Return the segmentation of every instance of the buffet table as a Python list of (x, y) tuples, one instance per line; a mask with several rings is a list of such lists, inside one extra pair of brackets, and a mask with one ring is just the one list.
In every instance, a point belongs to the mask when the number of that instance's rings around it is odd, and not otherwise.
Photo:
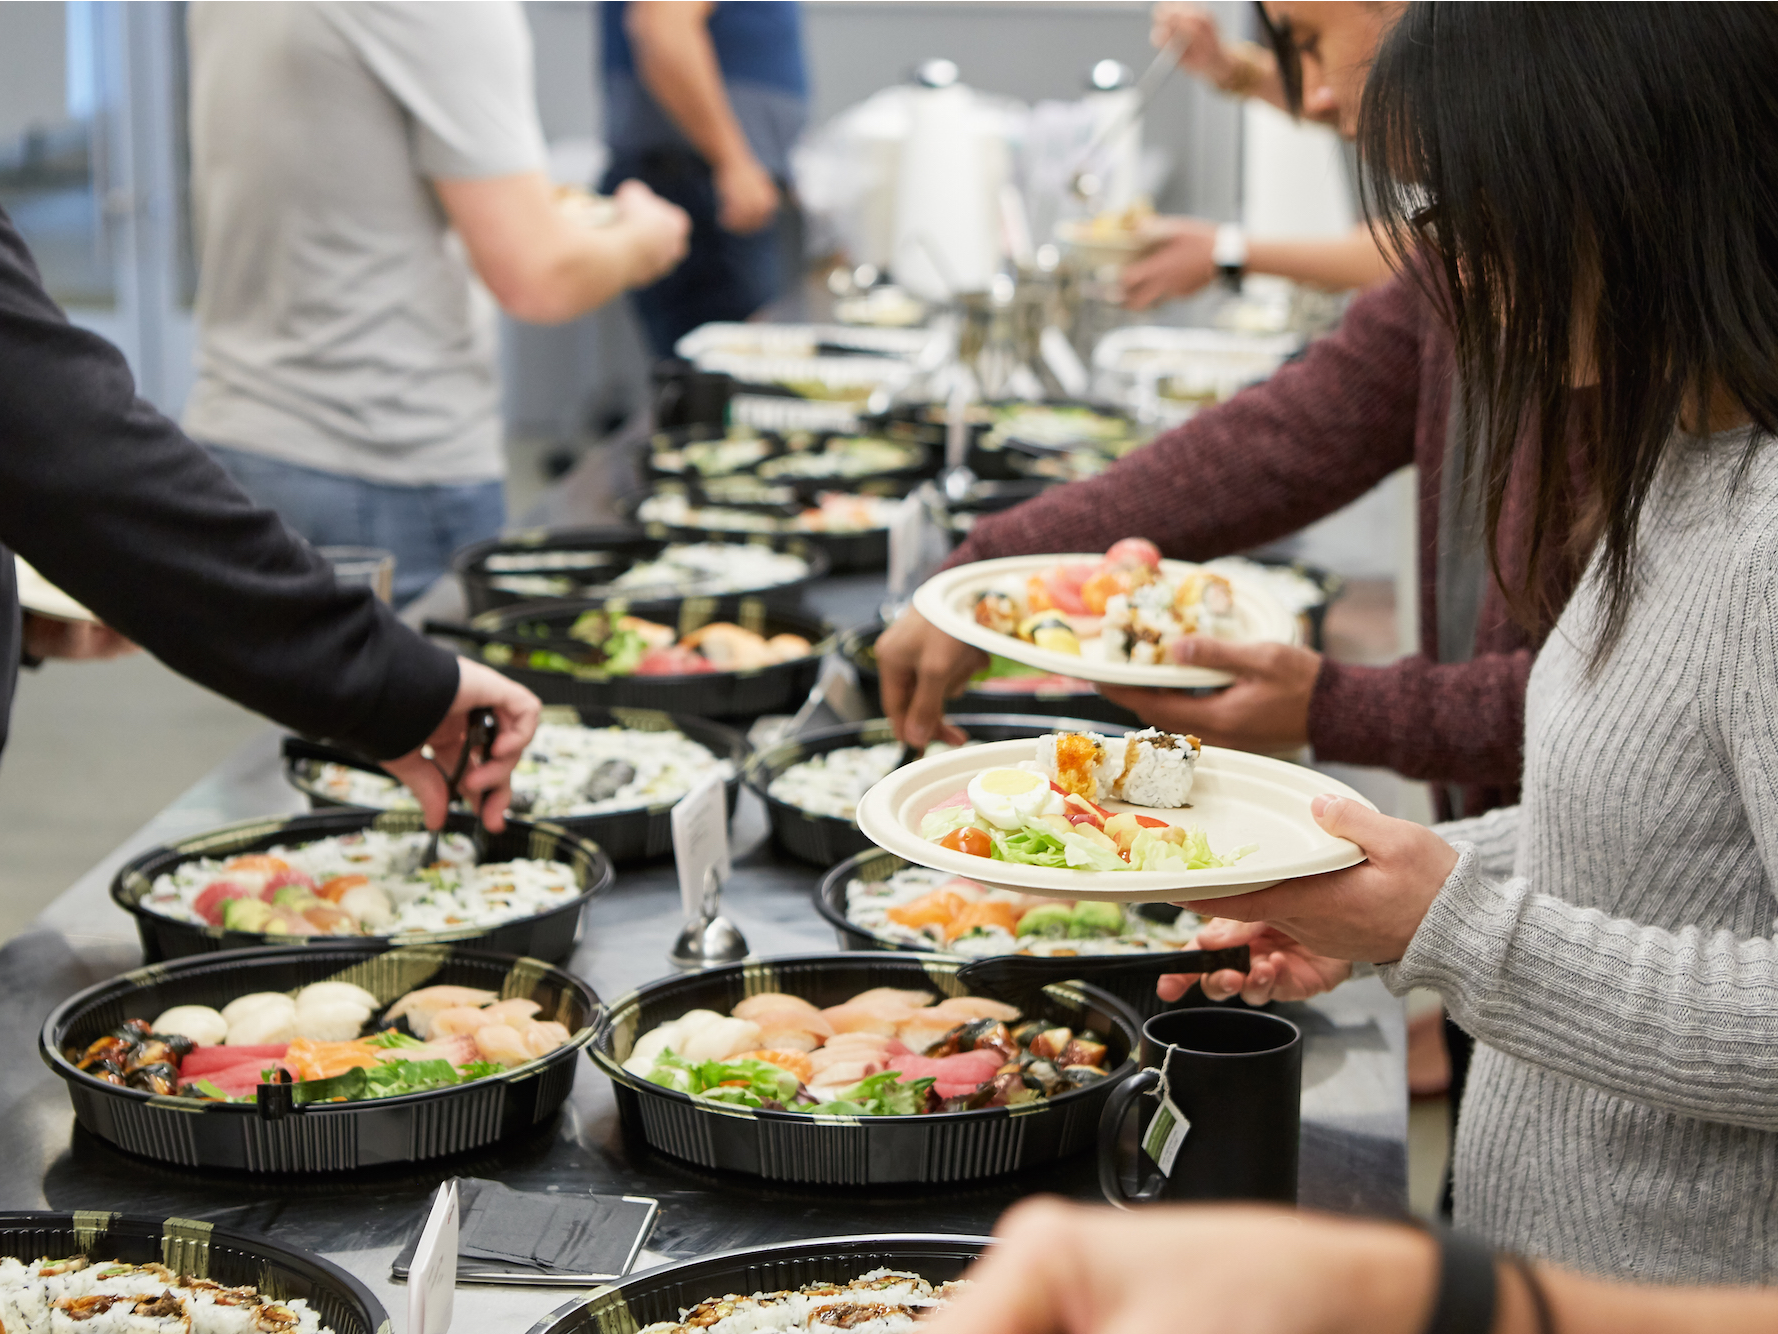
[[(909, 1232), (983, 1233), (1010, 1202), (1039, 1190), (1096, 1200), (1096, 1168), (1089, 1153), (1045, 1172), (943, 1189), (792, 1188), (694, 1170), (624, 1140), (608, 1082), (583, 1065), (570, 1100), (554, 1122), (486, 1157), (323, 1179), (274, 1179), (179, 1172), (122, 1154), (76, 1128), (65, 1088), (37, 1056), (38, 1032), (46, 1015), (63, 997), (141, 963), (134, 921), (107, 897), (112, 874), (141, 849), (241, 818), (302, 810), (305, 802), (282, 780), (276, 731), (268, 729), (164, 811), (56, 900), (25, 933), (0, 949), (0, 999), (6, 1078), (0, 1085), (0, 1153), (11, 1166), (0, 1181), (0, 1208), (111, 1211), (204, 1219), (323, 1253), (368, 1282), (405, 1330), (406, 1289), (389, 1279), (389, 1267), (441, 1178), (450, 1175), (496, 1178), (518, 1189), (642, 1195), (660, 1200), (660, 1218), (640, 1265), (747, 1245), (835, 1234)], [(1303, 1205), (1345, 1212), (1400, 1214), (1406, 1211), (1405, 1035), (1401, 1006), (1372, 978), (1306, 1004), (1279, 1007), (1305, 1030), (1300, 1198)], [(567, 966), (608, 999), (671, 970), (665, 956), (682, 923), (674, 867), (669, 860), (621, 869), (614, 889), (588, 909), (581, 945)], [(723, 904), (758, 955), (833, 950), (835, 937), (809, 904), (818, 870), (780, 855), (768, 843), (763, 808), (745, 788), (732, 830), (736, 869)], [(456, 1293), (456, 1324), (459, 1329), (522, 1331), (576, 1294), (563, 1288), (463, 1286)], [(868, 621), (883, 594), (880, 578), (828, 579), (806, 600), (839, 625)]]

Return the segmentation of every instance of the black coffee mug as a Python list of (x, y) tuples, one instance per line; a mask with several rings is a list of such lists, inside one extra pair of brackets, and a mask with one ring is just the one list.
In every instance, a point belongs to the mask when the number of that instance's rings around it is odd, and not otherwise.
[[(1303, 1037), (1295, 1023), (1258, 1010), (1206, 1007), (1167, 1012), (1149, 1019), (1142, 1027), (1139, 1072), (1113, 1089), (1100, 1117), (1099, 1166), (1101, 1189), (1110, 1202), (1121, 1207), (1140, 1202), (1199, 1200), (1258, 1200), (1291, 1203), (1296, 1202)], [(1134, 1194), (1126, 1191), (1119, 1172), (1120, 1139), (1130, 1107), (1137, 1097), (1163, 1091), (1189, 1125), (1167, 1173), (1142, 1149), (1136, 1157), (1144, 1176)], [(1145, 1134), (1154, 1113), (1141, 1117)]]

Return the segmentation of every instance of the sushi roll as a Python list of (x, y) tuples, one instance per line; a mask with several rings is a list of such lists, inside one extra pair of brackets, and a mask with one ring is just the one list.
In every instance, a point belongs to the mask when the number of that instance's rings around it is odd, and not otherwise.
[(1061, 788), (1091, 801), (1118, 800), (1141, 806), (1168, 809), (1182, 807), (1190, 791), (1201, 744), (1197, 738), (1149, 729), (1112, 738), (1090, 733), (1056, 733), (1038, 740), (1037, 762), (1041, 771)]

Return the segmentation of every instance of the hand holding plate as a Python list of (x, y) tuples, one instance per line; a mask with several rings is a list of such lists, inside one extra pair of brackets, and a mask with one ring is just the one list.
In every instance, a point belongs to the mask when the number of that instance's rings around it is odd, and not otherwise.
[(1201, 983), (1206, 998), (1220, 1002), (1238, 994), (1248, 1005), (1262, 1005), (1274, 1000), (1299, 1001), (1330, 990), (1351, 976), (1351, 963), (1315, 954), (1268, 923), (1216, 918), (1204, 922), (1193, 944), (1202, 950), (1224, 951), (1245, 945), (1251, 953), (1246, 971), (1226, 967), (1209, 973), (1176, 973), (1161, 976), (1156, 994), (1169, 1003), (1182, 997), (1194, 982)]
[(1235, 683), (1213, 694), (1199, 695), (1181, 691), (1100, 684), (1099, 694), (1133, 712), (1146, 724), (1169, 731), (1195, 734), (1209, 744), (1267, 754), (1293, 751), (1307, 744), (1309, 707), (1321, 665), (1321, 655), (1309, 649), (1278, 643), (1238, 643), (1199, 635), (1181, 641), (1180, 663), (1232, 673)]
[(1318, 824), (1327, 832), (1360, 845), (1369, 860), (1343, 870), (1298, 878), (1264, 890), (1187, 906), (1246, 922), (1265, 922), (1320, 956), (1387, 963), (1402, 957), (1431, 904), (1457, 865), (1458, 852), (1431, 830), (1410, 821), (1388, 817), (1349, 799), (1321, 796), (1310, 804)]

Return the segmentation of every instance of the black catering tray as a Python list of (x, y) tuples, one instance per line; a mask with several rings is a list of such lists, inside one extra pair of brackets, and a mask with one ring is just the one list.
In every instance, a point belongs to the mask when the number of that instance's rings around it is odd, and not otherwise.
[[(885, 879), (912, 864), (899, 856), (873, 847), (831, 868), (818, 883), (811, 898), (817, 913), (833, 927), (842, 949), (921, 955), (920, 947), (880, 938), (849, 920), (846, 914), (846, 888), (852, 879)], [(1208, 1004), (1196, 986), (1179, 1002), (1162, 1002), (1154, 991), (1158, 965), (1183, 956), (1159, 952), (1149, 955), (1115, 956), (1134, 965), (1128, 974), (1096, 973), (1092, 982), (1144, 1020), (1165, 1010)], [(944, 954), (959, 967), (971, 962), (962, 956)], [(1166, 968), (1166, 972), (1196, 971), (1180, 966)], [(1016, 959), (1020, 956), (986, 956), (988, 960)], [(1057, 972), (1065, 975), (1067, 964), (1057, 965)], [(1050, 960), (1032, 961), (1047, 965)]]
[(580, 613), (609, 608), (675, 627), (681, 636), (709, 622), (731, 621), (767, 636), (792, 632), (810, 641), (812, 649), (807, 657), (752, 670), (672, 676), (629, 676), (587, 681), (562, 672), (507, 665), (497, 669), (528, 687), (546, 703), (594, 709), (640, 708), (713, 719), (750, 718), (773, 713), (793, 713), (805, 700), (819, 675), (821, 658), (833, 645), (834, 631), (824, 620), (753, 596), (630, 604), (616, 599), (529, 602), (475, 616), (471, 628), (509, 638), (564, 638)]
[[(391, 938), (324, 936), (304, 937), (241, 932), (175, 919), (139, 906), (157, 878), (184, 862), (206, 857), (228, 857), (370, 829), (393, 833), (416, 832), (424, 828), (419, 811), (377, 812), (343, 809), (323, 813), (251, 820), (233, 824), (140, 854), (122, 867), (110, 885), (112, 900), (135, 916), (146, 959), (152, 961), (272, 944), (307, 948), (366, 938), (389, 946)], [(486, 860), (501, 861), (519, 858), (564, 861), (574, 868), (583, 892), (549, 911), (487, 927), (401, 936), (400, 944), (474, 942), (477, 948), (555, 961), (566, 960), (579, 940), (585, 906), (609, 888), (615, 876), (610, 858), (596, 844), (550, 823), (509, 820), (503, 833), (488, 836)], [(473, 816), (455, 810), (447, 816), (446, 831), (470, 834), (478, 827)]]
[(656, 1322), (679, 1320), (681, 1312), (711, 1298), (792, 1289), (815, 1283), (844, 1283), (880, 1267), (915, 1272), (935, 1285), (958, 1278), (994, 1240), (980, 1235), (902, 1234), (898, 1235), (832, 1237), (735, 1250), (656, 1267), (558, 1308), (532, 1327), (528, 1334), (629, 1334)]
[[(533, 530), (464, 547), (452, 557), (452, 567), (463, 586), (471, 615), (523, 602), (549, 600), (545, 595), (516, 593), (496, 586), (496, 582), (514, 572), (487, 570), (488, 558), (562, 551), (597, 552), (610, 557), (610, 564), (598, 567), (597, 576), (609, 581), (641, 561), (652, 559), (674, 542), (646, 535), (639, 527), (593, 527)], [(803, 588), (829, 573), (827, 552), (801, 535), (739, 534), (709, 539), (723, 544), (764, 546), (802, 558), (809, 567), (806, 575), (790, 582), (736, 591), (795, 603)], [(635, 600), (662, 600), (679, 596), (675, 590), (658, 588), (624, 593)], [(592, 570), (539, 570), (534, 573), (592, 577)], [(584, 599), (586, 591), (565, 595)]]
[(162, 1264), (181, 1275), (208, 1279), (226, 1286), (250, 1286), (276, 1301), (304, 1300), (334, 1334), (389, 1334), (388, 1313), (366, 1285), (339, 1266), (311, 1252), (220, 1229), (207, 1222), (175, 1217), (160, 1219), (102, 1211), (54, 1212), (0, 1211), (0, 1254), (28, 1263), (41, 1258), (63, 1259), (82, 1254), (96, 1261)]
[[(592, 815), (542, 817), (550, 823), (596, 843), (615, 864), (624, 864), (671, 853), (671, 801)], [(568, 710), (585, 727), (619, 726), (642, 731), (677, 730), (733, 764), (734, 774), (725, 784), (729, 809), (732, 816), (744, 767), (753, 751), (743, 735), (734, 729), (699, 717), (668, 714), (646, 709), (576, 709), (568, 705), (546, 706), (543, 721), (550, 723), (553, 710)], [(322, 763), (334, 762), (381, 773), (380, 767), (355, 755), (290, 736), (284, 741), (284, 772), (287, 782), (306, 795), (314, 809), (358, 809), (319, 790), (313, 774)]]
[[(78, 1121), (90, 1132), (128, 1152), (183, 1168), (220, 1168), (259, 1173), (348, 1171), (383, 1164), (417, 1162), (476, 1149), (526, 1132), (553, 1116), (574, 1085), (578, 1049), (591, 1039), (599, 1014), (598, 998), (584, 982), (536, 959), (435, 945), (402, 946), (334, 938), (331, 944), (303, 949), (267, 948), (220, 953), (139, 969), (82, 991), (59, 1006), (45, 1022), (39, 1040), (41, 1058), (67, 1083)], [(220, 1004), (251, 992), (286, 991), (330, 978), (352, 982), (373, 992), (385, 1005), (420, 985), (469, 985), (539, 1002), (541, 1016), (563, 1022), (573, 1036), (565, 1046), (503, 1074), (453, 1087), (366, 1101), (291, 1105), (267, 1091), (288, 1086), (261, 1085), (260, 1103), (209, 1103), (109, 1084), (78, 1070), (62, 1053), (68, 1047), (83, 1048), (130, 1017), (151, 1020), (176, 1004)]]
[(1096, 1144), (1098, 1116), (1113, 1085), (1134, 1071), (1140, 1021), (1123, 1003), (1097, 988), (1069, 983), (1044, 988), (1042, 1016), (1076, 1029), (1092, 1028), (1107, 1035), (1109, 1077), (1036, 1104), (914, 1116), (845, 1118), (845, 1123), (802, 1113), (757, 1110), (699, 1100), (648, 1082), (620, 1068), (639, 1034), (697, 1007), (725, 1013), (748, 995), (779, 991), (802, 996), (820, 1006), (834, 1005), (872, 987), (926, 988), (947, 995), (965, 994), (954, 978), (962, 960), (933, 954), (831, 953), (756, 959), (654, 982), (611, 1003), (587, 1054), (613, 1084), (625, 1131), (658, 1151), (705, 1168), (739, 1172), (775, 1180), (843, 1185), (958, 1182), (1041, 1166)]

